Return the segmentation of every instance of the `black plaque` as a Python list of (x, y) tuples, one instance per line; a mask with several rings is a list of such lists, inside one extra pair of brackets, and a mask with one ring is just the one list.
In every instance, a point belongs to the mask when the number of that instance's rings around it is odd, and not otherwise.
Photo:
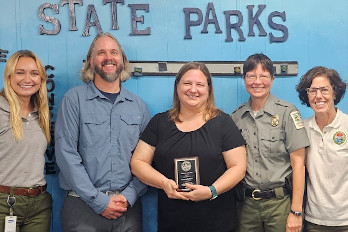
[(189, 158), (184, 158), (174, 159), (175, 167), (175, 180), (179, 188), (178, 192), (179, 191), (191, 191), (190, 189), (186, 188), (185, 184), (187, 183), (192, 184), (200, 184), (199, 170), (199, 166), (198, 157), (187, 157)]

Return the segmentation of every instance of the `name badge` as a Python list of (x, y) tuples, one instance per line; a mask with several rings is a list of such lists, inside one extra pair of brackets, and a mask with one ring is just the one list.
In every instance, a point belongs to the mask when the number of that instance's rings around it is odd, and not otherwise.
[(6, 216), (5, 219), (5, 227), (4, 232), (16, 232), (16, 224), (17, 216)]

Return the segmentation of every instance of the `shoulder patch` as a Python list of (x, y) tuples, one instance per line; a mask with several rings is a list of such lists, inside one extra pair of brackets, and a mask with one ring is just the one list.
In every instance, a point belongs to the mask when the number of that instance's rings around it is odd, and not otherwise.
[(297, 130), (298, 129), (304, 128), (304, 124), (300, 113), (299, 111), (294, 111), (290, 113), (290, 115), (293, 120), (294, 124)]

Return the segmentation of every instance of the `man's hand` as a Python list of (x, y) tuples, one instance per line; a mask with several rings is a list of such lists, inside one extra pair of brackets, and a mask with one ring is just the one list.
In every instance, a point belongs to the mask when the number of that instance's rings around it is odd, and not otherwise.
[(109, 203), (107, 207), (101, 214), (104, 217), (108, 219), (116, 219), (122, 215), (123, 213), (127, 211), (128, 203), (126, 199), (123, 195), (119, 194), (112, 197), (110, 199)]
[(129, 204), (127, 200), (124, 196), (125, 195), (119, 194), (117, 195), (115, 195), (112, 197), (111, 198), (116, 205), (121, 206), (127, 208), (128, 208)]

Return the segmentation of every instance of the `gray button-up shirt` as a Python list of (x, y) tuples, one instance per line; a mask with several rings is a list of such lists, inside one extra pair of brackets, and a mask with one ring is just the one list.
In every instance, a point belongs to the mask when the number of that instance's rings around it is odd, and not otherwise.
[(57, 162), (60, 169), (60, 173), (59, 178), (61, 187), (66, 190), (73, 190), (98, 214), (104, 211), (109, 202), (109, 198), (104, 192), (111, 190), (116, 190), (121, 192), (127, 199), (130, 204), (134, 204), (138, 196), (143, 194), (146, 190), (146, 186), (131, 174), (129, 163), (133, 152), (140, 136), (150, 119), (150, 115), (146, 104), (138, 97), (122, 87), (119, 95), (114, 103), (107, 99), (95, 86), (92, 81), (87, 84), (76, 87), (68, 91), (64, 96), (61, 103), (58, 114), (55, 129), (55, 147)]
[(292, 172), (290, 160), (290, 153), (302, 148), (310, 145), (308, 137), (298, 110), (291, 104), (277, 98), (270, 94), (263, 108), (254, 117), (250, 99), (236, 110), (232, 113), (232, 117), (242, 134), (247, 144), (247, 171), (244, 183), (248, 188), (257, 189), (271, 189), (285, 185), (285, 177)]
[(39, 124), (39, 115), (37, 109), (30, 113), (27, 118), (22, 118), (23, 138), (17, 142), (14, 137), (10, 120), (10, 110), (8, 102), (3, 96), (0, 96), (0, 185), (23, 187), (31, 187), (39, 185), (41, 186), (46, 184), (44, 173), (45, 159), (44, 155), (47, 147), (47, 141), (44, 133)]

